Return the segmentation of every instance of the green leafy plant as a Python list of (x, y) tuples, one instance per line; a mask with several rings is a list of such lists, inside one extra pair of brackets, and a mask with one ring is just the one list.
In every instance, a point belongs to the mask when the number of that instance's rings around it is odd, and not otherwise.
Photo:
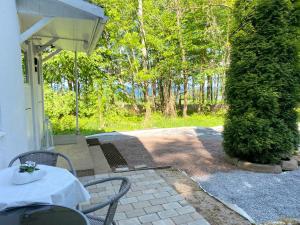
[(266, 0), (248, 1), (240, 0), (236, 2), (234, 14), (236, 23), (232, 32), (231, 44), (232, 42), (231, 64), (228, 73), (226, 88), (226, 95), (229, 108), (225, 122), (224, 137), (224, 148), (227, 154), (249, 161), (263, 163), (277, 163), (281, 159), (290, 156), (296, 148), (299, 141), (297, 123), (297, 115), (295, 110), (299, 97), (299, 81), (300, 76), (298, 64), (299, 60), (296, 44), (296, 32), (298, 28), (295, 12), (295, 6), (291, 0)]
[(21, 164), (19, 168), (19, 172), (22, 173), (26, 173), (24, 172), (30, 173), (34, 173), (32, 172), (36, 171), (40, 169), (36, 168), (37, 164), (35, 162), (31, 162), (29, 161), (24, 164)]

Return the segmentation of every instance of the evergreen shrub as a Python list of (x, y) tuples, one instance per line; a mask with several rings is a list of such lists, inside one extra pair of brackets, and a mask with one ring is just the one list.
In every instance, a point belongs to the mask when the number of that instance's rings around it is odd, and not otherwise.
[(297, 32), (299, 28), (299, 15), (297, 9), (298, 1), (284, 0), (259, 0), (255, 1), (243, 0), (238, 0), (235, 5), (234, 13), (235, 21), (231, 36), (232, 51), (231, 56), (231, 62), (226, 81), (226, 100), (229, 107), (225, 122), (224, 133), (224, 150), (228, 155), (252, 162), (263, 163), (277, 163), (283, 158), (289, 157), (297, 148), (299, 140), (298, 134), (296, 109), (299, 98), (299, 55), (296, 47), (298, 39)]

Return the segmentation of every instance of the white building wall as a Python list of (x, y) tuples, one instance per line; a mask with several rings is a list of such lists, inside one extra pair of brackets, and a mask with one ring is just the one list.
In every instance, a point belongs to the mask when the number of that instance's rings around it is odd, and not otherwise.
[(27, 143), (26, 130), (25, 103), (24, 94), (24, 88), (21, 61), (21, 51), (19, 43), (20, 33), (16, 5), (15, 1), (8, 1), (0, 1), (0, 28), (2, 31), (0, 37), (0, 109), (1, 113), (0, 118), (0, 168), (6, 167), (11, 159), (18, 154), (23, 152), (28, 149)]

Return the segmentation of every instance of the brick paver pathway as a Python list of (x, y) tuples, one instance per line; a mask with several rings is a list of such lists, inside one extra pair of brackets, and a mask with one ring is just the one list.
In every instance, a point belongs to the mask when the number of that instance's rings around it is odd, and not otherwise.
[[(112, 173), (80, 178), (83, 183), (96, 178), (96, 179), (117, 176), (125, 176), (129, 178), (132, 183), (131, 189), (126, 196), (121, 199), (115, 217), (118, 225), (138, 225), (142, 224), (147, 225), (210, 225), (180, 194), (179, 194), (162, 178), (153, 170), (140, 170), (121, 173)], [(91, 205), (102, 202), (118, 191), (120, 185), (116, 182), (110, 182), (98, 185), (89, 188), (92, 197), (90, 201), (81, 205), (82, 209)], [(97, 211), (95, 214), (102, 217), (106, 214), (107, 208)]]
[(222, 149), (222, 137), (220, 132), (210, 128), (194, 128), (176, 128), (156, 129), (141, 131), (137, 131), (118, 133), (110, 133), (95, 135), (102, 143), (113, 143), (128, 163), (131, 168), (137, 165), (145, 164), (149, 167), (164, 166), (171, 166), (185, 171), (191, 176), (199, 176), (211, 174), (220, 171), (228, 171), (235, 168), (225, 161), (225, 155)]

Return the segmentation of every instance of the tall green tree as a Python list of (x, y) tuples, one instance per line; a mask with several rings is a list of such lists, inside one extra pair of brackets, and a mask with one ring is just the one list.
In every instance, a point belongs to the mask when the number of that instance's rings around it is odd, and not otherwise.
[(295, 111), (299, 98), (299, 81), (300, 76), (298, 63), (299, 59), (296, 46), (296, 36), (297, 18), (295, 14), (295, 6), (291, 0), (260, 0), (254, 1), (238, 0), (235, 5), (234, 13), (235, 19), (235, 25), (232, 33), (231, 44), (232, 42), (231, 64), (228, 73), (226, 88), (226, 95), (229, 108), (226, 120), (224, 134), (224, 149), (229, 155), (253, 162), (266, 163), (274, 163), (291, 155), (296, 148), (299, 141), (297, 125), (297, 116)]
[[(88, 57), (83, 54), (78, 54), (78, 61), (80, 116), (85, 117), (99, 117), (99, 121), (114, 110), (118, 113), (120, 108), (146, 116), (152, 111), (160, 111), (166, 116), (174, 117), (182, 113), (186, 117), (189, 104), (195, 104), (196, 98), (200, 102), (199, 113), (211, 107), (206, 106), (217, 105), (223, 98), (223, 83), (225, 79), (225, 69), (228, 64), (229, 47), (227, 42), (229, 21), (231, 17), (230, 8), (231, 0), (89, 0), (93, 3), (97, 4), (105, 9), (105, 13), (109, 18), (97, 47), (93, 54)], [(75, 78), (73, 74), (74, 66), (74, 53), (64, 51), (48, 61), (44, 65), (45, 80), (51, 87), (54, 96), (61, 96), (75, 90)], [(68, 114), (72, 114), (75, 110), (71, 109)]]

